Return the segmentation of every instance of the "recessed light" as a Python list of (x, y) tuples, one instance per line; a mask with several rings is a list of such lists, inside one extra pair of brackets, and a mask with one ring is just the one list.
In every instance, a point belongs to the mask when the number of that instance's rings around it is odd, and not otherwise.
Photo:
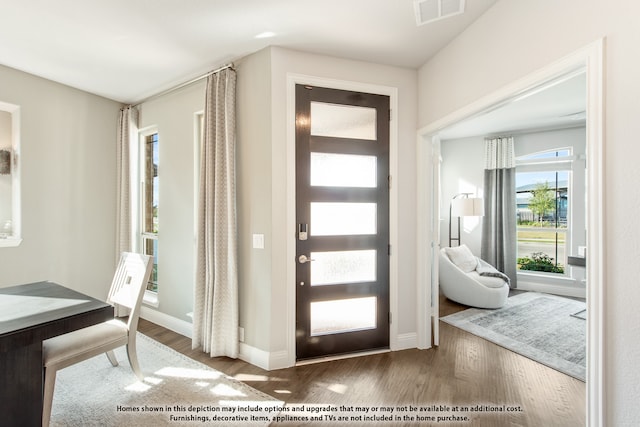
[(275, 32), (269, 31), (265, 31), (254, 36), (254, 38), (259, 39), (270, 38), (275, 36), (276, 34)]

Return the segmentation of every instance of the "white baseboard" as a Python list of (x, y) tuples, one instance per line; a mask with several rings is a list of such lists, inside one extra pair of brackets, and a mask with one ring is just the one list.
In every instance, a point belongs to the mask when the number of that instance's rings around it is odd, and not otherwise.
[(417, 348), (417, 332), (411, 332), (413, 333), (398, 334), (396, 341), (394, 345), (392, 345), (392, 351), (397, 351)]
[[(282, 369), (294, 366), (291, 362), (288, 352), (285, 350), (274, 352), (265, 351), (241, 342), (240, 345), (239, 359), (266, 370), (273, 370)], [(142, 306), (140, 317), (184, 336), (188, 338), (192, 338), (193, 327), (192, 323), (182, 320), (158, 311), (146, 306)], [(392, 351), (397, 351), (415, 348), (417, 347), (417, 334), (414, 332), (398, 335), (396, 342), (393, 346)]]
[(553, 294), (563, 296), (579, 298), (586, 298), (586, 289), (573, 286), (566, 286), (554, 284), (543, 284), (518, 280), (518, 285), (517, 290), (532, 291), (536, 292)]
[(270, 359), (269, 370), (274, 370), (287, 368), (293, 366), (291, 363), (288, 352), (285, 350), (275, 352), (270, 352)]
[(240, 343), (240, 349), (239, 358), (244, 361), (251, 364), (259, 367), (266, 370), (269, 370), (270, 358), (269, 352), (253, 347), (244, 343)]
[(286, 350), (275, 352), (270, 352), (256, 348), (245, 343), (240, 343), (240, 351), (239, 358), (246, 362), (259, 367), (265, 370), (273, 370), (287, 368), (292, 366), (289, 360), (288, 353)]
[[(239, 358), (251, 364), (266, 370), (280, 369), (292, 366), (289, 360), (287, 350), (276, 352), (268, 352), (251, 346), (244, 343), (240, 343), (240, 351)], [(184, 336), (192, 339), (193, 327), (192, 323), (182, 320), (158, 311), (148, 306), (142, 306), (140, 317)]]
[(146, 306), (141, 307), (140, 317), (184, 336), (192, 339), (193, 326), (192, 323), (182, 320), (158, 311)]

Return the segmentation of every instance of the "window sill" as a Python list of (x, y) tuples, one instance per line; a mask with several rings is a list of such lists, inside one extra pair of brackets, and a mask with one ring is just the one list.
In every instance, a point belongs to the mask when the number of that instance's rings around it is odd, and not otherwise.
[(517, 289), (527, 291), (539, 292), (571, 297), (586, 298), (586, 281), (584, 280), (568, 277), (554, 277), (550, 275), (544, 274), (520, 273), (519, 271), (518, 276)]
[(11, 237), (12, 238), (0, 238), (0, 248), (3, 247), (16, 247), (20, 245), (23, 239), (19, 238), (15, 238)]
[(568, 285), (581, 285), (581, 282), (578, 280), (562, 274), (546, 273), (543, 272), (533, 273), (518, 271), (517, 273), (518, 281), (522, 280), (526, 282), (535, 282), (547, 284), (555, 284), (567, 286)]
[(145, 293), (143, 297), (143, 303), (146, 305), (156, 308), (159, 306), (159, 301), (157, 292), (153, 292), (151, 291), (145, 290)]

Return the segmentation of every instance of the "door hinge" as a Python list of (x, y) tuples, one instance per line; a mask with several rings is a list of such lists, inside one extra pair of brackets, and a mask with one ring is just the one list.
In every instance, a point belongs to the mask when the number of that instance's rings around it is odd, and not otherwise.
[(388, 314), (389, 324), (392, 324), (392, 314), (390, 311)]
[(391, 109), (387, 110), (389, 111), (389, 121), (392, 121), (392, 111)]
[(390, 175), (388, 175), (388, 188), (391, 189), (392, 189), (392, 176)]
[(391, 244), (388, 244), (388, 255), (391, 255)]

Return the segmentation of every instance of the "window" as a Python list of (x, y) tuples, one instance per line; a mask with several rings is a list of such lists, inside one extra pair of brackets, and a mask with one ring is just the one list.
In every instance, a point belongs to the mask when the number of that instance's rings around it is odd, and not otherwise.
[(147, 291), (157, 292), (158, 288), (158, 215), (159, 178), (158, 173), (159, 157), (158, 152), (159, 141), (157, 132), (153, 132), (141, 136), (142, 181), (141, 208), (141, 243), (142, 253), (153, 256), (153, 270), (147, 286)]
[(517, 159), (516, 178), (516, 185), (518, 256), (518, 270), (537, 273), (567, 274), (567, 248), (570, 248), (571, 228), (569, 212), (570, 208), (571, 180), (571, 166), (572, 158), (570, 149), (559, 149), (522, 156)]
[(0, 102), (0, 247), (14, 247), (21, 244), (21, 221), (20, 160), (20, 107), (16, 105)]

